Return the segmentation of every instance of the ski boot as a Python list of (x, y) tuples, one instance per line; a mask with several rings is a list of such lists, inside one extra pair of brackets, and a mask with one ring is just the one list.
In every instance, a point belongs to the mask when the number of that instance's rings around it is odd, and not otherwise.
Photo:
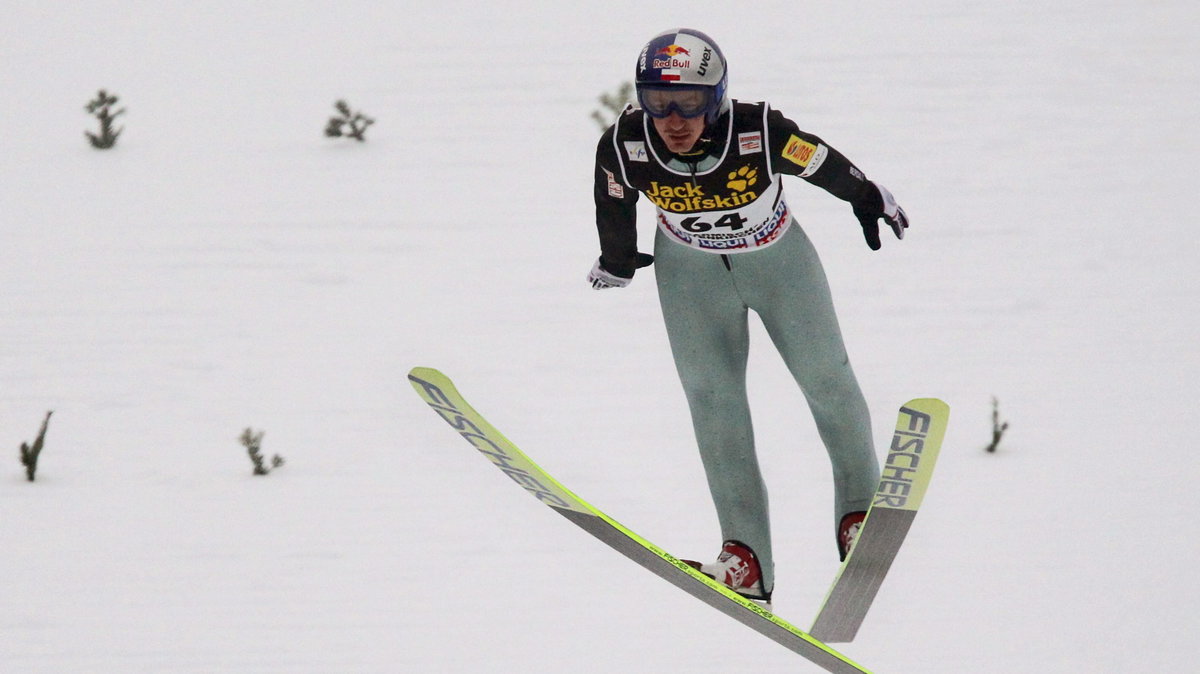
[(726, 586), (743, 597), (750, 600), (766, 609), (771, 611), (771, 591), (764, 589), (760, 564), (756, 556), (750, 548), (741, 542), (731, 540), (725, 542), (716, 562), (704, 564), (689, 560), (682, 560), (695, 569)]
[(867, 513), (863, 511), (847, 513), (841, 520), (838, 530), (838, 536), (837, 540), (840, 559), (844, 561), (852, 550), (857, 540)]

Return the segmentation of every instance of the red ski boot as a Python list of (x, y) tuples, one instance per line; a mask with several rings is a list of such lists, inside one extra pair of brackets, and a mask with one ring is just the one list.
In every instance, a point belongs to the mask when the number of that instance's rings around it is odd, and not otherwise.
[(730, 540), (725, 542), (716, 562), (705, 564), (688, 560), (682, 560), (711, 578), (722, 583), (745, 598), (753, 600), (769, 609), (770, 605), (771, 592), (764, 590), (760, 562), (749, 547), (737, 541)]
[(840, 558), (843, 562), (851, 551), (856, 542), (864, 520), (867, 513), (864, 511), (859, 511), (846, 514), (842, 519), (839, 526), (837, 539)]

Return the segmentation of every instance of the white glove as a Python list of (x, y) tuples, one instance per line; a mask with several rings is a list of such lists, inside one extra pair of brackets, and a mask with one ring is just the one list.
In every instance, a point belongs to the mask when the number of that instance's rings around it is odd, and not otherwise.
[(904, 230), (909, 226), (907, 217), (903, 209), (899, 205), (893, 195), (883, 186), (877, 183), (875, 184), (879, 189), (883, 202), (883, 217), (892, 229), (898, 239), (903, 239), (904, 235)]
[(609, 272), (603, 268), (598, 258), (587, 276), (587, 281), (591, 284), (593, 288), (599, 290), (611, 288), (622, 288), (628, 286), (632, 279), (617, 276)]

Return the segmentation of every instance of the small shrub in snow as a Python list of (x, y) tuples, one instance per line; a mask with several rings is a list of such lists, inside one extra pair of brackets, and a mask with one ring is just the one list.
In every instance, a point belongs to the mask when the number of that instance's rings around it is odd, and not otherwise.
[(627, 106), (636, 102), (633, 82), (625, 81), (614, 92), (601, 94), (598, 99), (602, 106), (607, 112), (597, 110), (592, 113), (592, 117), (604, 132)]
[(46, 415), (39, 432), (32, 446), (26, 443), (22, 443), (20, 447), (21, 462), (25, 466), (27, 481), (31, 482), (35, 480), (35, 476), (38, 458), (43, 448), (44, 441), (52, 411), (46, 413)]
[(277, 454), (272, 457), (269, 469), (261, 452), (261, 444), (265, 431), (254, 432), (248, 426), (239, 439), (246, 448), (254, 467), (253, 475), (267, 475), (274, 468), (284, 466), (284, 459)]
[(998, 406), (998, 398), (992, 397), (993, 409), (992, 415), (993, 429), (993, 438), (991, 443), (985, 450), (990, 453), (995, 452), (1004, 432), (1008, 429), (1009, 425), (1007, 421), (1001, 423), (999, 419)]
[(85, 106), (85, 110), (97, 118), (100, 123), (100, 135), (85, 132), (91, 143), (96, 149), (107, 149), (113, 147), (123, 128), (113, 131), (113, 123), (116, 117), (125, 112), (124, 107), (114, 113), (110, 111), (112, 106), (116, 104), (119, 100), (117, 96), (108, 94), (105, 90), (101, 89), (98, 93), (97, 97)]
[(356, 139), (361, 142), (365, 140), (365, 130), (375, 121), (359, 112), (352, 112), (345, 100), (338, 100), (334, 105), (340, 115), (330, 119), (325, 130), (325, 135), (329, 137), (340, 137), (344, 136)]

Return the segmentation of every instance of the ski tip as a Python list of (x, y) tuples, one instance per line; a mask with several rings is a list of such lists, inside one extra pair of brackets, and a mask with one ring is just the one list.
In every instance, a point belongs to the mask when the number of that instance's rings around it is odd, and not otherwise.
[(418, 366), (411, 369), (408, 374), (409, 378), (427, 379), (433, 377), (445, 378), (445, 375), (433, 368)]
[(426, 402), (429, 402), (428, 396), (432, 395), (436, 398), (444, 398), (448, 391), (457, 393), (454, 383), (445, 375), (436, 369), (427, 367), (414, 367), (409, 372), (407, 377), (409, 382), (417, 392), (427, 398)]
[(938, 398), (927, 397), (923, 398), (915, 398), (909, 401), (903, 406), (912, 409), (918, 409), (924, 411), (944, 414), (948, 414), (949, 410), (949, 404)]

